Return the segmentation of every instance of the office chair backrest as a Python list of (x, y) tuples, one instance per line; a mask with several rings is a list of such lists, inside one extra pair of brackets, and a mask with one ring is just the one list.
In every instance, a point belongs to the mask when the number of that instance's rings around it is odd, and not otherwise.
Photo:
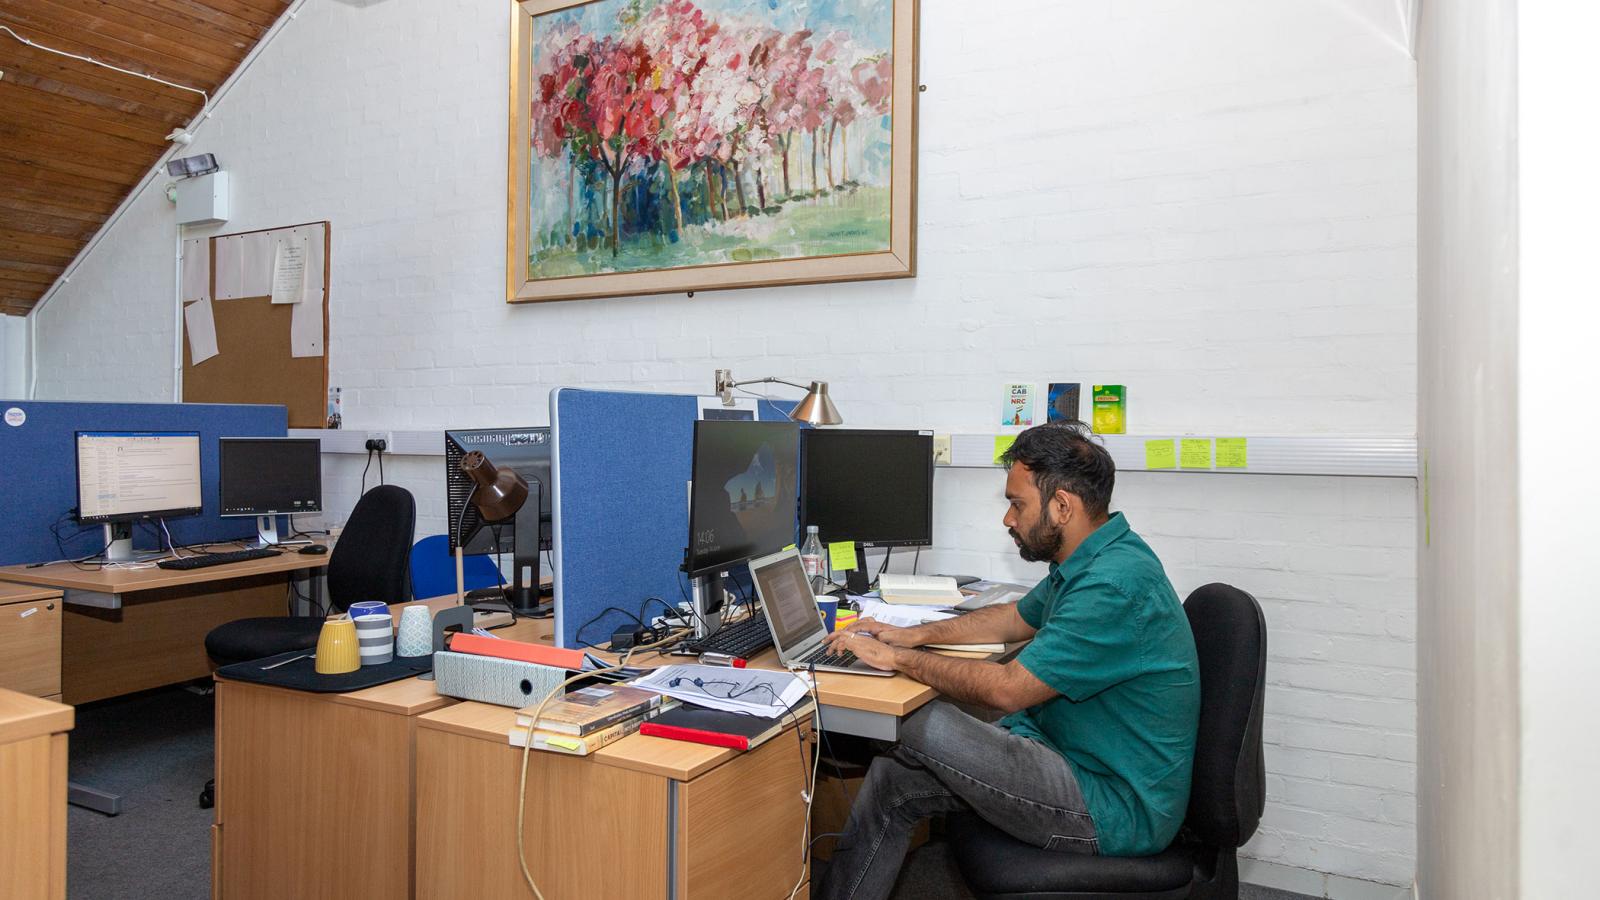
[(343, 611), (356, 601), (374, 600), (392, 604), (410, 602), (409, 558), (415, 526), (415, 502), (409, 491), (394, 485), (380, 485), (366, 492), (356, 504), (328, 560), (327, 583), (329, 598), (335, 607)]
[[(456, 588), (454, 559), (449, 550), (448, 535), (429, 535), (416, 542), (410, 553), (411, 589), (414, 599), (423, 600), (455, 593)], [(470, 555), (463, 558), (463, 581), (465, 591), (501, 585), (504, 579), (493, 558), (485, 555)]]
[(1202, 697), (1191, 793), (1185, 825), (1210, 846), (1239, 848), (1253, 835), (1263, 813), (1265, 792), (1262, 729), (1267, 633), (1261, 608), (1252, 595), (1226, 584), (1214, 583), (1197, 588), (1183, 604), (1196, 642)]

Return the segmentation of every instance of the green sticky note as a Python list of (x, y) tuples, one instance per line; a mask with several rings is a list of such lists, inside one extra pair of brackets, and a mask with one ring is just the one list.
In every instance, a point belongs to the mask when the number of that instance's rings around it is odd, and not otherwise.
[(1212, 465), (1212, 440), (1208, 438), (1185, 438), (1180, 440), (1180, 466), (1184, 469), (1210, 469)]
[(836, 572), (855, 570), (856, 565), (856, 558), (855, 543), (853, 541), (829, 542), (828, 549), (831, 569)]
[(1216, 468), (1247, 468), (1247, 438), (1240, 438), (1217, 438), (1215, 442), (1216, 452)]
[(992, 461), (994, 465), (1001, 465), (1001, 457), (1014, 443), (1016, 439), (1016, 435), (1005, 434), (1007, 435), (997, 435), (994, 437)]
[(1177, 467), (1177, 453), (1175, 443), (1172, 439), (1145, 440), (1145, 455), (1146, 459), (1145, 468), (1150, 469), (1172, 469)]

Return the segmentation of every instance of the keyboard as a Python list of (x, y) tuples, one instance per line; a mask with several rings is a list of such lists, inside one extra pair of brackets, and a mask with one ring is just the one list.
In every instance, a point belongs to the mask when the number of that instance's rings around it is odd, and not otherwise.
[(850, 651), (830, 652), (825, 648), (820, 647), (801, 660), (803, 665), (820, 667), (825, 666), (847, 668), (857, 661), (857, 657)]
[(741, 621), (724, 625), (712, 634), (694, 644), (693, 649), (697, 652), (719, 653), (744, 659), (747, 659), (774, 645), (765, 616), (757, 614)]
[(256, 559), (280, 556), (282, 551), (266, 548), (253, 548), (242, 550), (199, 554), (180, 558), (160, 560), (156, 563), (158, 567), (171, 570), (192, 570)]

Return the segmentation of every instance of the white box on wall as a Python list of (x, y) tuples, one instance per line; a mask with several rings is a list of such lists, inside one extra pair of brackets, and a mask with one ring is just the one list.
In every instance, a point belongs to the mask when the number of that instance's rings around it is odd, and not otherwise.
[(230, 181), (228, 172), (220, 171), (211, 174), (182, 179), (176, 183), (178, 224), (219, 224), (228, 221), (230, 214)]

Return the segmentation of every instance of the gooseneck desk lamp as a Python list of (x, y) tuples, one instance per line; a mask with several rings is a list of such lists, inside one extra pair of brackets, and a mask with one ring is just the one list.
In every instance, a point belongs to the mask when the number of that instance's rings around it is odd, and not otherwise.
[(788, 415), (791, 420), (817, 426), (827, 426), (843, 424), (843, 418), (829, 397), (828, 383), (823, 381), (811, 381), (809, 387), (793, 382), (773, 377), (735, 381), (729, 369), (717, 369), (715, 373), (716, 391), (725, 407), (734, 407), (733, 390), (744, 385), (763, 383), (776, 383), (806, 390), (806, 395)]
[(496, 467), (480, 450), (466, 453), (459, 463), (459, 469), (472, 480), (473, 484), (457, 522), (456, 561), (457, 603), (465, 603), (462, 523), (467, 507), (475, 508), (485, 525), (495, 525), (512, 522), (514, 530), (514, 572), (512, 584), (506, 591), (506, 601), (517, 616), (543, 615), (546, 610), (539, 607), (540, 486), (536, 481), (532, 485), (513, 469)]

